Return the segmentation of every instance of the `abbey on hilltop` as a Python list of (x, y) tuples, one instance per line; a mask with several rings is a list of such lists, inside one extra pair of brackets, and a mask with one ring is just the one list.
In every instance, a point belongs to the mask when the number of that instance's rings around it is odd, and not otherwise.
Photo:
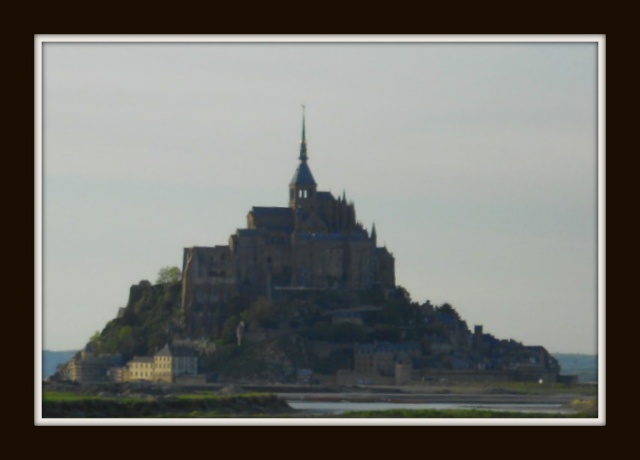
[(247, 216), (247, 227), (238, 230), (230, 236), (228, 244), (211, 247), (192, 247), (184, 249), (182, 305), (186, 311), (205, 311), (239, 294), (272, 297), (276, 291), (299, 290), (339, 289), (357, 290), (375, 287), (390, 288), (395, 286), (395, 264), (393, 256), (385, 247), (378, 247), (375, 223), (370, 233), (357, 221), (353, 202), (347, 202), (345, 194), (337, 198), (329, 192), (319, 191), (308, 163), (305, 129), (305, 118), (303, 113), (299, 164), (289, 185), (287, 207), (252, 207)]
[(288, 207), (253, 207), (247, 215), (247, 226), (231, 235), (227, 245), (184, 248), (182, 283), (159, 281), (153, 285), (147, 279), (131, 287), (127, 304), (71, 361), (57, 371), (57, 378), (81, 382), (136, 381), (193, 384), (242, 381), (293, 383), (326, 383), (344, 385), (395, 385), (432, 381), (487, 382), (492, 381), (575, 382), (574, 376), (561, 376), (558, 362), (542, 346), (526, 346), (514, 340), (499, 340), (476, 325), (473, 332), (450, 304), (414, 303), (405, 289), (395, 285), (395, 259), (385, 247), (378, 247), (375, 226), (368, 231), (356, 219), (354, 203), (319, 190), (309, 166), (303, 113), (299, 163), (288, 188)]

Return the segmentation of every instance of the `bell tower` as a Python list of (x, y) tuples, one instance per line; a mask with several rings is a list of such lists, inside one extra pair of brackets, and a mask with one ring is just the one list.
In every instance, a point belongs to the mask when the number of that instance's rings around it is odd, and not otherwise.
[(305, 126), (305, 114), (303, 105), (302, 133), (299, 158), (300, 162), (289, 185), (289, 207), (295, 210), (299, 210), (306, 214), (315, 209), (317, 186), (307, 162), (308, 158), (307, 153)]

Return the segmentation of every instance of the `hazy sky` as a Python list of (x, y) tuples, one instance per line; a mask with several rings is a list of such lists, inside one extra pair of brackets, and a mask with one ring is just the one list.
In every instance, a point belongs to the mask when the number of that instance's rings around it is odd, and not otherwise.
[(245, 226), (250, 206), (287, 206), (289, 182), (297, 166), (302, 104), (306, 105), (308, 162), (320, 189), (342, 194), (355, 202), (358, 219), (368, 227), (375, 221), (379, 244), (385, 244), (396, 258), (396, 279), (418, 302), (451, 303), (472, 328), (476, 323), (498, 338), (545, 346), (551, 352), (597, 353), (598, 49), (595, 42), (552, 43), (44, 43), (42, 50), (42, 101), (43, 348), (56, 350), (79, 349), (127, 303), (130, 286), (144, 279), (154, 282), (160, 267), (182, 264), (183, 247), (226, 244), (230, 234)]

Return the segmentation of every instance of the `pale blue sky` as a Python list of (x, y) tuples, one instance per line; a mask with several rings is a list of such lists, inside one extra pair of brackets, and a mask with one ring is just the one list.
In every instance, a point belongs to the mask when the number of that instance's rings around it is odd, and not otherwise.
[(597, 43), (171, 43), (48, 43), (43, 44), (43, 347), (56, 350), (79, 348), (126, 304), (130, 286), (144, 279), (154, 281), (160, 267), (181, 264), (183, 247), (226, 244), (229, 235), (246, 224), (246, 215), (252, 205), (287, 206), (289, 181), (297, 165), (302, 103), (306, 105), (309, 164), (320, 189), (345, 194), (356, 203), (357, 217), (368, 227), (375, 220), (379, 240), (395, 254), (397, 283), (407, 288), (415, 301), (450, 302), (470, 326), (481, 323), (487, 333), (560, 352), (597, 352)]

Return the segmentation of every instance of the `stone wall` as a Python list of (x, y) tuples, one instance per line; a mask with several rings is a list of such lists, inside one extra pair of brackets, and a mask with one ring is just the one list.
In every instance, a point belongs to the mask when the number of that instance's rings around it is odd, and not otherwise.
[(371, 373), (365, 373), (345, 370), (336, 372), (336, 384), (341, 385), (382, 385), (391, 386), (396, 384), (395, 376), (382, 376)]
[(204, 374), (200, 374), (190, 375), (185, 374), (181, 375), (175, 376), (174, 383), (180, 385), (202, 385), (206, 384), (206, 377)]
[(429, 382), (488, 382), (513, 381), (513, 375), (508, 371), (486, 371), (464, 370), (434, 369), (423, 369), (414, 373), (414, 380)]

